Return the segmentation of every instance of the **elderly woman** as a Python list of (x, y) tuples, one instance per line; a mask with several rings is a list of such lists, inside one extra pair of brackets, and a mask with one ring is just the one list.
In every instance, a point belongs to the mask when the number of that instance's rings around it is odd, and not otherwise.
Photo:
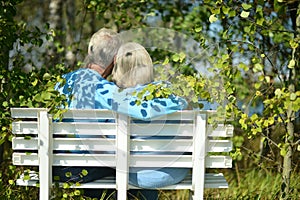
[[(153, 82), (153, 66), (151, 58), (145, 48), (139, 44), (131, 42), (132, 43), (127, 43), (121, 46), (116, 56), (114, 68), (112, 72), (112, 79), (118, 86), (122, 88), (126, 88), (130, 89), (130, 87), (135, 90), (140, 86)], [(129, 180), (130, 184), (143, 188), (149, 188), (153, 189), (170, 185), (175, 184), (183, 180), (188, 173), (188, 169), (178, 168), (163, 168), (159, 169), (149, 168), (130, 168)], [(152, 190), (152, 195), (147, 194), (147, 199), (157, 199), (157, 191)]]

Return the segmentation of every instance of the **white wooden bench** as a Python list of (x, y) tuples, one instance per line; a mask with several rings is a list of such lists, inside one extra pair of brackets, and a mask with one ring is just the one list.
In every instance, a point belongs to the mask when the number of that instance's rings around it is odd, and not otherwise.
[[(38, 166), (39, 170), (39, 176), (28, 180), (18, 179), (17, 184), (23, 186), (40, 186), (40, 200), (49, 199), (52, 185), (52, 166), (108, 166), (116, 168), (116, 177), (82, 184), (74, 187), (85, 188), (116, 188), (118, 200), (126, 199), (126, 193), (128, 189), (138, 189), (128, 183), (128, 171), (129, 167), (182, 167), (191, 169), (191, 175), (187, 176), (185, 180), (178, 184), (156, 189), (164, 190), (179, 189), (190, 189), (193, 198), (197, 200), (203, 198), (204, 188), (228, 188), (228, 184), (222, 173), (214, 174), (205, 172), (205, 168), (232, 168), (232, 160), (229, 154), (232, 148), (233, 126), (220, 124), (215, 128), (207, 124), (207, 118), (215, 113), (214, 111), (181, 111), (148, 121), (135, 120), (123, 115), (119, 115), (114, 112), (106, 110), (68, 110), (63, 117), (67, 119), (73, 119), (77, 122), (54, 122), (46, 109), (32, 108), (11, 108), (11, 115), (15, 119), (12, 125), (14, 136), (12, 141), (13, 155), (13, 165)], [(98, 122), (102, 119), (110, 119), (114, 122)], [(67, 150), (77, 150), (66, 153), (55, 153)], [(85, 137), (69, 138), (77, 134)], [(79, 154), (80, 151), (89, 151), (92, 153)], [(149, 152), (146, 154), (139, 154), (138, 151)], [(96, 137), (102, 135), (111, 137)], [(106, 151), (115, 152), (110, 154)]]

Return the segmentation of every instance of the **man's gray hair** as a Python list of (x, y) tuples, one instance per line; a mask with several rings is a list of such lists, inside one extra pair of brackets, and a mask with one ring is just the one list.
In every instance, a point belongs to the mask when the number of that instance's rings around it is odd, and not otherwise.
[(90, 40), (88, 48), (88, 54), (85, 60), (85, 62), (86, 66), (90, 64), (96, 64), (103, 68), (104, 69), (108, 67), (113, 61), (114, 57), (117, 53), (118, 50), (122, 43), (117, 33), (110, 29), (104, 28), (103, 28), (98, 31), (94, 33)]

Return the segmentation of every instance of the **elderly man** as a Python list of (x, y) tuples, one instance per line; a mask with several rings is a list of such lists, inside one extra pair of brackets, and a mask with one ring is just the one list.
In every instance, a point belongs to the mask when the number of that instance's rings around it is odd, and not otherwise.
[[(187, 105), (186, 101), (182, 98), (172, 95), (167, 98), (162, 98), (144, 101), (140, 104), (136, 104), (137, 97), (130, 95), (134, 89), (128, 88), (121, 91), (116, 84), (105, 79), (112, 71), (114, 58), (121, 44), (117, 34), (109, 29), (101, 29), (92, 36), (89, 44), (88, 55), (86, 59), (86, 64), (85, 68), (80, 69), (62, 76), (66, 79), (66, 83), (62, 86), (59, 82), (55, 88), (67, 97), (68, 108), (91, 109), (108, 109), (140, 119), (148, 119), (184, 109)], [(157, 180), (163, 180), (167, 184), (173, 184), (181, 180), (185, 173), (181, 177), (176, 171), (172, 170), (170, 174), (166, 171), (142, 170), (130, 174), (133, 185), (151, 188), (151, 186), (157, 186)], [(55, 168), (53, 174), (60, 177), (60, 180), (65, 181), (70, 180), (82, 182), (89, 182), (106, 176), (115, 174), (114, 170), (110, 168), (106, 168), (84, 167), (88, 172), (87, 176), (80, 176), (82, 168)], [(143, 195), (150, 199), (157, 199), (157, 194), (155, 190), (144, 191)], [(65, 173), (70, 171), (72, 174), (72, 178), (66, 178)], [(139, 90), (146, 86), (138, 86)], [(153, 177), (153, 183), (151, 180)]]

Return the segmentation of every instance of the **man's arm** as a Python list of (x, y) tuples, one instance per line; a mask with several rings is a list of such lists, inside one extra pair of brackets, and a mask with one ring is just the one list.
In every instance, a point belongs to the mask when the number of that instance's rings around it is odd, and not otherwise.
[(187, 103), (185, 99), (174, 95), (170, 95), (169, 98), (155, 98), (151, 100), (140, 100), (140, 104), (135, 103), (140, 99), (132, 95), (133, 91), (142, 90), (145, 86), (138, 86), (134, 88), (128, 88), (121, 91), (114, 82), (110, 82), (100, 76), (98, 73), (88, 69), (81, 69), (63, 76), (67, 79), (65, 85), (61, 86), (57, 83), (56, 89), (61, 93), (66, 95), (69, 107), (69, 108), (92, 109), (108, 109), (139, 119), (147, 120), (151, 118), (157, 117), (172, 113), (187, 107)]

